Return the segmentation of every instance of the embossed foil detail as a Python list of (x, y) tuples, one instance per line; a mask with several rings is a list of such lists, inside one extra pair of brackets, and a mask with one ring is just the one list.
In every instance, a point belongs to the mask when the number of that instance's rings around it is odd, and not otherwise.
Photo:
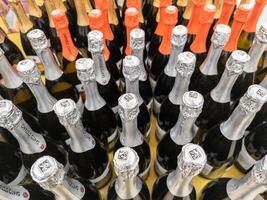
[(228, 25), (220, 24), (218, 25), (217, 25), (215, 30), (212, 36), (211, 41), (215, 46), (215, 48), (219, 48), (225, 45), (228, 41), (231, 33), (231, 29)]
[(234, 75), (237, 74), (241, 74), (243, 71), (244, 67), (246, 67), (249, 63), (250, 57), (246, 52), (239, 50), (235, 50), (230, 56), (226, 63), (226, 67), (228, 76)]
[(264, 158), (256, 162), (252, 170), (251, 169), (251, 173), (252, 177), (251, 177), (253, 180), (254, 181), (261, 184), (265, 184), (266, 186), (267, 182), (267, 156), (264, 157)]
[(267, 24), (262, 24), (258, 30), (256, 34), (256, 37), (260, 42), (267, 43)]
[(171, 42), (172, 45), (177, 46), (182, 46), (186, 43), (187, 39), (187, 36), (188, 32), (186, 27), (182, 25), (177, 25), (179, 26), (175, 26), (172, 31)]
[(104, 48), (103, 34), (99, 31), (95, 30), (88, 32), (88, 50), (93, 53), (96, 52), (102, 52)]
[(40, 84), (41, 78), (40, 72), (39, 71), (34, 61), (28, 59), (24, 59), (26, 60), (23, 60), (18, 63), (17, 70), (19, 75), (23, 81), (24, 82), (28, 84), (36, 84), (36, 85)]
[(13, 130), (20, 121), (22, 118), (22, 113), (11, 101), (7, 100), (0, 100), (0, 126), (9, 130)]
[(194, 54), (190, 52), (184, 52), (178, 55), (178, 62), (175, 68), (176, 68), (177, 73), (184, 77), (189, 77), (193, 73), (195, 66), (196, 58)]
[(199, 115), (202, 111), (203, 106), (204, 102), (204, 98), (203, 97), (200, 93), (193, 91), (187, 91), (183, 96), (183, 102), (180, 109), (181, 113), (185, 119), (190, 118), (195, 118), (199, 116)]
[(137, 117), (139, 113), (139, 108), (137, 96), (131, 93), (125, 93), (127, 94), (123, 94), (118, 100), (119, 105), (118, 108), (118, 112), (120, 116), (120, 118), (124, 121), (130, 121), (136, 118), (138, 118)]
[(139, 78), (140, 74), (140, 63), (139, 59), (135, 56), (125, 56), (125, 58), (123, 60), (123, 73), (124, 77), (131, 81), (133, 81)]
[(133, 29), (130, 33), (130, 45), (131, 49), (137, 50), (144, 49), (145, 47), (145, 34), (143, 30), (139, 28), (137, 28)]
[(76, 61), (76, 65), (77, 75), (78, 79), (82, 82), (94, 81), (96, 78), (94, 65), (94, 61), (92, 59), (86, 58), (81, 58)]
[(32, 47), (36, 50), (40, 50), (48, 47), (48, 41), (43, 31), (39, 29), (35, 29), (31, 31), (27, 34), (27, 36), (30, 42)]

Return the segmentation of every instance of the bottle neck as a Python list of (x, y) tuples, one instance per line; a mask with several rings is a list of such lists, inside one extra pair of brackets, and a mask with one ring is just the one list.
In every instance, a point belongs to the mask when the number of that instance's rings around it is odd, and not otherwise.
[(164, 69), (164, 73), (169, 76), (172, 77), (176, 77), (177, 72), (176, 71), (175, 67), (177, 64), (178, 59), (178, 55), (183, 52), (184, 46), (185, 45), (181, 46), (172, 45), (172, 48), (170, 56), (167, 64), (165, 68)]
[(136, 176), (127, 178), (126, 179), (121, 177), (122, 176), (118, 176), (115, 183), (115, 189), (118, 196), (122, 199), (133, 199), (139, 194), (142, 189), (142, 185), (143, 185), (141, 180)]
[(10, 88), (8, 89), (13, 89), (17, 88), (22, 85), (23, 82), (22, 81), (16, 73), (5, 56), (0, 56), (0, 75), (1, 73), (3, 80), (4, 78), (5, 87)]
[(28, 7), (30, 16), (38, 17), (38, 18), (42, 17), (42, 12), (41, 10), (36, 3), (35, 0), (26, 0)]
[(188, 32), (188, 34), (194, 35), (196, 34), (198, 29), (200, 28), (199, 25), (199, 16), (201, 16), (201, 13), (204, 5), (204, 1), (202, 2), (198, 5), (193, 3), (192, 12), (189, 22), (187, 26)]
[(122, 124), (122, 132), (120, 135), (120, 142), (125, 146), (133, 147), (141, 145), (143, 143), (143, 139), (142, 135), (138, 129), (137, 124), (137, 117), (132, 120), (123, 121)]
[(108, 0), (108, 20), (110, 24), (117, 25), (119, 24), (119, 22), (115, 9), (115, 2), (112, 0)]
[(185, 118), (181, 112), (180, 113), (178, 119), (175, 125), (170, 131), (170, 136), (173, 141), (174, 142), (178, 145), (184, 145), (191, 142), (195, 136), (196, 134), (196, 129), (197, 129), (195, 125), (196, 118), (189, 117)]
[(135, 94), (138, 99), (138, 102), (139, 106), (144, 102), (140, 94), (139, 87), (139, 81), (138, 79), (132, 80), (132, 81), (127, 78), (125, 78), (126, 89), (126, 93), (131, 93)]
[(216, 102), (221, 103), (230, 103), (231, 99), (231, 91), (233, 86), (239, 75), (240, 74), (229, 74), (229, 72), (225, 68), (223, 75), (222, 75), (220, 80), (216, 87), (211, 91), (210, 95), (212, 99)]
[(53, 111), (53, 107), (57, 100), (50, 94), (40, 79), (37, 84), (27, 84), (34, 96), (37, 102), (37, 107), (39, 112), (44, 113), (48, 113)]
[(44, 3), (46, 10), (49, 20), (49, 27), (51, 28), (55, 28), (55, 27), (51, 14), (52, 11), (56, 9), (54, 2), (51, 0), (45, 0)]
[(139, 80), (143, 81), (147, 80), (147, 73), (145, 69), (143, 55), (143, 51), (145, 50), (141, 49), (132, 49), (132, 52), (134, 56), (138, 57), (138, 58), (140, 61), (140, 71), (141, 71), (140, 73)]
[(187, 3), (186, 8), (183, 14), (183, 18), (187, 20), (189, 20), (191, 16), (192, 12), (193, 0), (188, 0)]
[(256, 113), (246, 113), (240, 105), (238, 105), (229, 118), (224, 122), (220, 124), (220, 130), (221, 132), (227, 139), (235, 141), (241, 139), (244, 135), (246, 129), (249, 125), (253, 119), (255, 117)]
[(36, 53), (41, 61), (45, 69), (45, 78), (48, 80), (53, 81), (58, 79), (62, 76), (63, 72), (58, 65), (51, 50), (48, 47), (40, 50), (36, 50)]
[(169, 174), (167, 178), (167, 186), (170, 193), (175, 196), (180, 197), (184, 197), (189, 196), (193, 189), (192, 180), (193, 177), (189, 176), (185, 176), (183, 175), (184, 173), (178, 166), (177, 169)]
[(223, 0), (214, 0), (214, 5), (216, 6), (216, 10), (215, 14), (214, 19), (219, 19), (220, 15), (221, 17), (223, 6)]
[(107, 71), (106, 63), (105, 61), (103, 52), (93, 52), (95, 53), (90, 53), (92, 54), (92, 58), (94, 61), (95, 66), (96, 80), (99, 84), (103, 85), (107, 85), (109, 83), (111, 76), (108, 70)]
[(168, 96), (169, 99), (173, 104), (177, 105), (181, 105), (182, 103), (182, 99), (183, 95), (188, 89), (190, 81), (190, 77), (184, 77), (177, 74), (175, 81), (175, 83), (171, 91)]
[(162, 40), (158, 50), (159, 50), (160, 53), (164, 55), (167, 55), (171, 53), (171, 41), (170, 43), (171, 39), (172, 30), (174, 27), (174, 25), (169, 25), (165, 24), (164, 29), (163, 35), (162, 36)]
[(251, 47), (249, 51), (250, 58), (249, 63), (249, 64), (244, 67), (244, 71), (247, 73), (253, 73), (257, 71), (257, 67), (260, 59), (263, 53), (264, 52), (267, 45), (267, 44), (260, 41), (255, 37), (255, 38)]
[(202, 63), (200, 67), (200, 71), (205, 75), (211, 76), (214, 75), (218, 75), (217, 65), (222, 51), (223, 50), (223, 46), (216, 45), (213, 43), (212, 43), (209, 49), (208, 54), (206, 58), (203, 63)]
[(240, 179), (232, 179), (229, 181), (228, 182), (226, 188), (228, 196), (231, 199), (237, 199), (248, 200), (255, 199), (257, 195), (266, 191), (266, 186), (262, 185), (258, 183), (254, 180), (252, 179), (251, 170), (250, 172)]
[(86, 97), (85, 104), (84, 104), (86, 109), (90, 111), (95, 111), (101, 109), (106, 103), (104, 99), (100, 95), (98, 90), (96, 81), (88, 81), (83, 83), (84, 90)]
[(231, 0), (227, 1), (224, 0), (223, 6), (222, 10), (221, 15), (216, 24), (214, 27), (215, 27), (219, 24), (223, 24), (228, 25), (229, 23), (230, 18), (232, 14), (236, 4), (236, 2)]
[(19, 144), (20, 148), (21, 151), (25, 154), (31, 154), (43, 152), (46, 148), (46, 144), (45, 140), (42, 135), (37, 133), (33, 131), (29, 125), (28, 125), (24, 119), (21, 119), (15, 126), (14, 128), (8, 130), (12, 133), (12, 134), (17, 140)]
[(77, 22), (78, 26), (89, 26), (89, 22), (88, 17), (86, 12), (86, 8), (85, 5), (84, 0), (74, 0), (74, 2), (77, 14)]
[(128, 26), (130, 25), (126, 26), (126, 41), (127, 39), (126, 43), (125, 54), (127, 55), (131, 55), (130, 40), (130, 33), (133, 29), (138, 28), (139, 28), (139, 24), (134, 24), (130, 26)]
[(82, 199), (86, 192), (84, 186), (78, 181), (74, 179), (69, 178), (65, 176), (65, 177), (62, 183), (57, 185), (58, 186), (53, 187), (50, 191), (55, 195), (56, 199), (65, 200), (78, 200)]

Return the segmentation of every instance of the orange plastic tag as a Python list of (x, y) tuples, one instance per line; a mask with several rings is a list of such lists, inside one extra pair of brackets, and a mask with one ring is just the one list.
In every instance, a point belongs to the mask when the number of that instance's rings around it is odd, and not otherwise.
[(205, 4), (206, 3), (202, 0), (193, 0), (192, 14), (190, 18), (189, 22), (187, 26), (188, 32), (190, 34), (196, 34), (199, 27), (198, 24), (199, 26), (199, 16), (200, 16), (202, 11)]
[(216, 11), (216, 7), (214, 5), (210, 4), (209, 4), (205, 6), (199, 20), (199, 24), (201, 28), (199, 28), (195, 39), (191, 45), (190, 48), (192, 52), (197, 53), (203, 53), (207, 51), (206, 46), (206, 41), (209, 31), (210, 28), (213, 22), (214, 16)]
[(159, 22), (155, 31), (155, 35), (156, 34), (160, 36), (162, 36), (164, 31), (164, 19), (165, 11), (166, 7), (172, 4), (172, 1), (170, 0), (163, 0), (160, 2), (159, 17)]
[(164, 30), (163, 34), (162, 41), (159, 47), (159, 52), (162, 54), (166, 55), (170, 54), (171, 48), (171, 41), (170, 43), (172, 30), (173, 29), (177, 22), (178, 16), (178, 9), (174, 6), (169, 6), (165, 9), (164, 24)]
[(125, 21), (127, 41), (125, 52), (126, 55), (131, 55), (130, 40), (130, 32), (135, 28), (139, 28), (138, 9), (137, 11), (137, 9), (132, 7), (133, 8), (128, 8), (125, 13)]
[(138, 15), (139, 21), (140, 23), (144, 23), (144, 18), (142, 12), (142, 8), (141, 1), (139, 0), (126, 0), (126, 7), (129, 8), (136, 8), (138, 11)]
[[(263, 9), (267, 3), (267, 0), (256, 0), (256, 1), (250, 16), (249, 17), (249, 18), (244, 27), (244, 31), (249, 32), (255, 32), (256, 30), (256, 26), (259, 18), (263, 10)], [(266, 20), (267, 22), (267, 19)]]
[(215, 26), (214, 27), (214, 31), (216, 27), (219, 24), (223, 24), (228, 25), (230, 18), (233, 12), (234, 8), (236, 4), (236, 0), (224, 0), (221, 16), (218, 20)]
[(225, 51), (231, 52), (237, 49), (237, 45), (238, 39), (243, 29), (244, 25), (247, 21), (252, 8), (248, 7), (248, 4), (243, 4), (239, 6), (234, 15), (234, 19), (233, 23), (231, 27), (232, 31), (228, 41), (224, 48)]
[(104, 21), (104, 18), (102, 13), (101, 10), (97, 9), (93, 9), (89, 14), (89, 23), (91, 30), (97, 30), (103, 33), (104, 40), (104, 52), (105, 60), (107, 61), (109, 58), (110, 54), (109, 50), (106, 45), (107, 36), (106, 33), (106, 29)]
[(57, 31), (58, 36), (61, 42), (62, 48), (62, 53), (64, 58), (70, 61), (74, 61), (77, 57), (78, 53), (78, 51), (74, 44), (70, 33), (68, 27), (68, 20), (64, 12), (59, 10), (56, 10), (52, 11), (51, 15)]

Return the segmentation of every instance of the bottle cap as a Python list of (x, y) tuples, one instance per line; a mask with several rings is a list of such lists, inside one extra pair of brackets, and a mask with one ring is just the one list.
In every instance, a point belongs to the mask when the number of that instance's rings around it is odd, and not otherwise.
[(250, 4), (241, 4), (236, 11), (234, 15), (234, 20), (240, 22), (245, 23), (247, 21), (250, 14), (252, 8)]
[(136, 151), (129, 147), (124, 147), (120, 148), (115, 152), (113, 160), (114, 166), (114, 170), (118, 177), (119, 176), (120, 176), (126, 179), (129, 178), (133, 177), (138, 175), (139, 169), (138, 162), (139, 164), (139, 158), (136, 152)]
[(0, 100), (0, 126), (9, 130), (12, 130), (19, 122), (22, 118), (22, 113), (11, 101), (7, 100), (3, 99), (5, 100)]
[(179, 75), (182, 76), (187, 77), (191, 76), (194, 71), (196, 59), (195, 55), (192, 53), (187, 51), (187, 52), (180, 53), (178, 56), (178, 62), (176, 66), (176, 70)]
[(164, 21), (163, 19), (164, 24), (169, 25), (175, 25), (177, 23), (178, 15), (178, 9), (174, 6), (167, 6), (165, 10), (164, 19)]
[(132, 7), (127, 9), (126, 8), (125, 17), (125, 26), (128, 27), (138, 27), (139, 23), (138, 14), (138, 10), (136, 8)]
[(30, 172), (32, 179), (36, 182), (43, 188), (46, 190), (50, 190), (62, 183), (64, 179), (65, 173), (63, 165), (57, 162), (56, 159), (50, 156), (44, 156), (35, 161), (35, 162), (32, 166)]
[(200, 16), (199, 23), (202, 24), (208, 23), (212, 24), (216, 10), (216, 6), (212, 4), (208, 4), (204, 6), (203, 11), (202, 11)]
[(226, 63), (226, 67), (228, 74), (229, 75), (236, 74), (240, 74), (242, 73), (245, 66), (249, 64), (250, 56), (245, 52), (241, 50), (234, 50), (236, 51), (232, 52)]
[(102, 29), (103, 25), (104, 25), (104, 21), (102, 13), (103, 12), (99, 9), (94, 9), (90, 11), (89, 16), (89, 20), (90, 28), (94, 30), (95, 29), (97, 30)]
[(101, 33), (101, 32), (97, 30), (93, 30), (88, 33), (88, 50), (93, 53), (98, 52), (102, 52), (104, 50), (103, 37), (103, 33)]
[(193, 177), (197, 175), (201, 172), (207, 161), (207, 158), (205, 152), (200, 146), (195, 144), (190, 143), (185, 145), (182, 148), (182, 150), (178, 157), (178, 163), (177, 167), (179, 168), (181, 173), (182, 173), (183, 177), (189, 177), (189, 176)]
[(29, 59), (25, 59), (21, 61), (20, 61), (17, 66), (18, 75), (20, 76), (23, 81), (24, 82), (28, 84), (38, 84), (40, 80), (40, 73), (34, 61), (33, 61)]
[(130, 45), (131, 49), (135, 49), (137, 50), (141, 49), (140, 50), (145, 48), (145, 33), (142, 29), (138, 28), (133, 29), (130, 33)]
[(38, 29), (35, 29), (28, 32), (27, 36), (30, 42), (33, 49), (35, 50), (42, 49), (48, 47), (48, 41), (46, 37), (46, 36), (42, 30)]
[(182, 25), (177, 25), (179, 26), (175, 26), (172, 31), (171, 40), (171, 44), (175, 46), (184, 46), (187, 40), (187, 33), (188, 35), (187, 29), (186, 27)]
[(188, 91), (184, 93), (183, 98), (183, 102), (181, 108), (180, 106), (181, 114), (182, 114), (184, 118), (197, 118), (202, 111), (203, 103), (204, 105), (204, 100), (203, 96), (199, 93), (194, 91)]
[(223, 46), (228, 42), (231, 32), (231, 28), (227, 25), (222, 24), (218, 24), (216, 27), (211, 39), (212, 43), (216, 45), (217, 46)]
[(262, 159), (256, 162), (251, 171), (251, 174), (254, 181), (260, 184), (262, 184), (266, 185), (267, 183), (267, 155), (265, 155)]
[(96, 77), (95, 75), (94, 62), (92, 59), (88, 58), (81, 58), (77, 60), (75, 64), (76, 64), (77, 75), (78, 79), (82, 82), (94, 81)]
[(55, 25), (55, 28), (58, 29), (69, 27), (68, 26), (69, 23), (66, 15), (65, 12), (62, 11), (58, 9), (54, 10), (51, 13), (52, 18)]
[(123, 76), (128, 79), (128, 80), (133, 81), (139, 78), (140, 74), (140, 60), (135, 56), (125, 56), (125, 58), (123, 60)]
[(263, 43), (267, 43), (267, 23), (262, 23), (264, 24), (261, 24), (259, 29), (258, 30), (256, 34), (257, 39), (261, 42)]
[(57, 101), (53, 108), (61, 124), (65, 126), (75, 126), (79, 121), (81, 117), (80, 113), (77, 108), (76, 105), (76, 103), (71, 99), (62, 99), (58, 101)]
[(244, 112), (247, 113), (255, 113), (259, 111), (264, 103), (266, 102), (267, 98), (267, 91), (264, 87), (255, 84), (250, 86), (244, 96), (240, 98), (239, 105)]
[(132, 93), (126, 93), (122, 95), (121, 95), (118, 100), (118, 106), (119, 104), (118, 112), (122, 121), (130, 121), (134, 119), (138, 116), (139, 111), (138, 98)]

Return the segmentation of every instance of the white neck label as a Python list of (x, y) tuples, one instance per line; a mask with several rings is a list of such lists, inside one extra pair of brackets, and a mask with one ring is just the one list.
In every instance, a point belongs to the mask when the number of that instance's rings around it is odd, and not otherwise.
[(10, 200), (8, 199), (15, 200), (28, 200), (30, 199), (30, 195), (29, 193), (24, 187), (20, 186), (12, 186), (6, 185), (0, 182), (0, 197), (2, 199), (1, 197), (5, 197), (4, 198), (3, 200)]

